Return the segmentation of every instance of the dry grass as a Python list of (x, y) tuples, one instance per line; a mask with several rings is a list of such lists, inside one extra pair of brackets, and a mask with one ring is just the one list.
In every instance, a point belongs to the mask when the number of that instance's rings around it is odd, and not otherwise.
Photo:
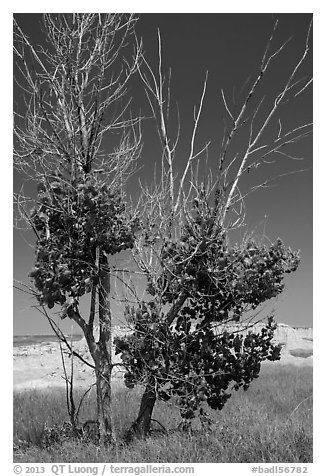
[[(127, 446), (121, 439), (136, 415), (141, 393), (139, 389), (131, 391), (126, 389), (116, 390), (114, 397), (114, 422), (117, 439), (117, 443), (105, 449), (73, 440), (68, 440), (61, 444), (55, 444), (49, 448), (42, 447), (42, 437), (45, 423), (52, 425), (67, 420), (64, 391), (60, 390), (48, 392), (32, 391), (14, 394), (14, 428), (15, 462), (125, 462), (186, 462), (190, 463), (203, 462), (219, 463), (228, 462), (280, 462), (284, 463), (312, 462), (312, 369), (289, 366), (264, 367), (259, 379), (255, 381), (247, 392), (239, 391), (231, 398), (222, 411), (211, 412), (215, 425), (210, 431), (202, 429), (197, 422), (192, 433), (184, 433), (176, 430), (180, 418), (177, 409), (170, 405), (160, 403), (156, 406), (154, 417), (169, 431), (166, 435), (157, 433), (143, 441), (135, 441)], [(83, 410), (82, 420), (94, 419), (94, 396), (90, 396)]]

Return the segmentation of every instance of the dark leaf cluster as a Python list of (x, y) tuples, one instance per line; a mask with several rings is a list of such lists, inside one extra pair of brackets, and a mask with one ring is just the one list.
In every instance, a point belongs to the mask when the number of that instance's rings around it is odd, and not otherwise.
[[(254, 309), (267, 300), (275, 297), (283, 291), (284, 286), (283, 279), (285, 274), (295, 271), (299, 263), (298, 253), (286, 248), (280, 239), (270, 246), (260, 245), (250, 242), (244, 247), (227, 247), (223, 236), (216, 239), (212, 239), (206, 236), (197, 241), (197, 245), (193, 244), (190, 236), (188, 238), (171, 244), (167, 248), (163, 258), (165, 264), (158, 282), (163, 302), (172, 304), (184, 289), (192, 299), (192, 307), (206, 306), (205, 320), (210, 321), (223, 321), (231, 316), (233, 320), (239, 320), (245, 307)], [(157, 291), (152, 285), (148, 289), (153, 296)]]
[(129, 309), (133, 319), (138, 317), (133, 334), (115, 338), (116, 354), (120, 354), (126, 368), (125, 383), (130, 388), (142, 381), (155, 381), (155, 387), (158, 398), (168, 400), (174, 397), (184, 420), (190, 420), (204, 411), (204, 405), (221, 410), (231, 395), (232, 390), (248, 389), (252, 380), (259, 376), (262, 361), (267, 360), (275, 361), (280, 358), (280, 347), (272, 342), (275, 326), (272, 318), (258, 331), (249, 331), (241, 332), (241, 328), (234, 327), (230, 329), (222, 326), (213, 327), (207, 325), (201, 328), (191, 325), (189, 318), (193, 313), (187, 306), (183, 308), (181, 314), (185, 319), (179, 318), (176, 326), (167, 327), (157, 313), (153, 303), (143, 304), (137, 310)]
[(93, 284), (97, 284), (99, 272), (98, 265), (98, 255), (103, 253), (110, 255), (132, 247), (136, 222), (128, 219), (123, 201), (118, 193), (111, 192), (108, 186), (89, 176), (82, 180), (75, 188), (58, 176), (48, 178), (38, 186), (38, 204), (32, 211), (30, 215), (30, 221), (37, 235), (35, 268), (29, 273), (39, 294), (39, 302), (51, 308), (56, 304), (62, 305), (62, 318), (73, 312), (74, 304), (79, 297), (91, 291)]
[(299, 264), (299, 254), (284, 246), (283, 242), (279, 239), (273, 244), (268, 246), (250, 241), (241, 246), (229, 246), (225, 231), (215, 223), (212, 209), (209, 207), (205, 196), (201, 196), (194, 203), (193, 217), (189, 217), (180, 238), (176, 240), (165, 238), (161, 253), (162, 271), (155, 284), (151, 280), (148, 286), (148, 292), (153, 296), (159, 296), (164, 304), (173, 304), (183, 290), (198, 303), (205, 301), (207, 309), (206, 318), (210, 321), (223, 321), (232, 314), (234, 320), (239, 320), (245, 306), (254, 309), (262, 303), (278, 295), (284, 288), (283, 280), (284, 274), (295, 271)]

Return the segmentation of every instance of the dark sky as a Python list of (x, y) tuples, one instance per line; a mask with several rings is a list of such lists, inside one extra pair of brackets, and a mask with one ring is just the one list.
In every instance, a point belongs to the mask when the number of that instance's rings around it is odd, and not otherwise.
[[(249, 14), (196, 13), (192, 14), (142, 14), (137, 27), (138, 36), (142, 37), (147, 58), (151, 65), (157, 64), (157, 28), (161, 29), (163, 66), (165, 72), (172, 67), (171, 93), (173, 106), (179, 108), (181, 127), (181, 137), (175, 160), (182, 166), (189, 152), (189, 137), (193, 116), (193, 107), (198, 104), (206, 71), (209, 71), (207, 92), (198, 137), (198, 148), (208, 140), (212, 140), (212, 151), (209, 157), (210, 165), (214, 166), (214, 160), (217, 155), (223, 132), (223, 110), (220, 91), (222, 87), (227, 97), (231, 98), (234, 90), (238, 93), (249, 76), (253, 77), (257, 72), (275, 17), (279, 18), (279, 30), (275, 38), (275, 48), (288, 38), (294, 36), (286, 49), (274, 64), (270, 76), (266, 77), (259, 91), (260, 97), (266, 95), (266, 105), (285, 83), (288, 74), (303, 51), (307, 29), (311, 18), (311, 14)], [(266, 234), (272, 240), (279, 237), (292, 249), (300, 249), (302, 258), (299, 270), (287, 278), (285, 291), (278, 300), (276, 314), (277, 320), (291, 325), (312, 326), (312, 138), (294, 145), (292, 151), (306, 160), (293, 163), (284, 158), (258, 174), (256, 179), (293, 170), (309, 168), (307, 172), (286, 176), (277, 181), (274, 186), (251, 195), (247, 202), (247, 228), (260, 227), (262, 221), (267, 214)], [(30, 307), (33, 303), (28, 297), (18, 292), (14, 292), (14, 334), (24, 334), (49, 333), (49, 328), (43, 317)], [(312, 121), (312, 92), (311, 87), (294, 102), (286, 104), (281, 112), (286, 129)], [(14, 278), (28, 283), (28, 272), (33, 266), (33, 249), (24, 241), (32, 239), (28, 236), (14, 230)], [(145, 181), (152, 177), (155, 154), (159, 158), (154, 128), (146, 125), (143, 131), (144, 147), (140, 162), (143, 167), (140, 174)], [(34, 42), (42, 42), (39, 14), (19, 14), (16, 18), (21, 26)], [(138, 81), (132, 82), (133, 106), (147, 112), (143, 89)], [(305, 64), (298, 78), (312, 73), (312, 62), (311, 57)], [(130, 186), (130, 193), (137, 193), (136, 179)], [(19, 104), (20, 96), (16, 94), (14, 98)], [(15, 176), (14, 188), (19, 181)]]

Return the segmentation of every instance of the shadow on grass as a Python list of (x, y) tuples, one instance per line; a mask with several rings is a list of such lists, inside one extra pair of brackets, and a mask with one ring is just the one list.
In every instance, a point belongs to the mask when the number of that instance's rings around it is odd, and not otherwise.
[(293, 349), (289, 351), (290, 355), (291, 355), (294, 357), (307, 358), (313, 355), (313, 351), (310, 349)]

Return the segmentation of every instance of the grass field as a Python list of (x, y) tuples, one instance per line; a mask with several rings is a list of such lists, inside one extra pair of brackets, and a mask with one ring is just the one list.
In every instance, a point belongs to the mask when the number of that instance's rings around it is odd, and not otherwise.
[[(14, 462), (59, 462), (72, 463), (121, 462), (134, 463), (138, 462), (185, 463), (233, 463), (276, 462), (289, 463), (312, 462), (312, 368), (302, 368), (291, 366), (266, 367), (262, 370), (261, 375), (246, 392), (240, 390), (233, 395), (222, 411), (210, 412), (216, 424), (209, 432), (196, 425), (191, 433), (186, 433), (176, 430), (180, 419), (178, 410), (169, 404), (159, 403), (156, 407), (153, 417), (157, 420), (168, 430), (168, 434), (157, 433), (143, 441), (136, 440), (127, 446), (121, 438), (136, 416), (141, 392), (137, 390), (121, 389), (114, 394), (114, 421), (117, 443), (104, 449), (74, 440), (68, 440), (61, 444), (55, 444), (49, 448), (42, 447), (42, 437), (45, 423), (50, 426), (68, 419), (64, 391), (27, 391), (14, 394)], [(94, 397), (90, 396), (83, 409), (81, 420), (94, 419)]]

